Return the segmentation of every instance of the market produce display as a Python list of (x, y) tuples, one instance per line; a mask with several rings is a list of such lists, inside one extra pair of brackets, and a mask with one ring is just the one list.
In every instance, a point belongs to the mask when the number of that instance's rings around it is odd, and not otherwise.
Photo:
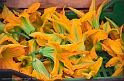
[(100, 56), (96, 53), (104, 51), (108, 53), (107, 54), (111, 56), (111, 57), (105, 66), (106, 68), (110, 67), (114, 67), (114, 73), (110, 76), (124, 76), (123, 71), (124, 73), (124, 33), (123, 35), (124, 29), (124, 24), (120, 27), (110, 19), (106, 17), (106, 22), (99, 22), (100, 16), (102, 9), (106, 3), (108, 1), (106, 0), (97, 8), (95, 6), (95, 0), (92, 0), (92, 2), (88, 12), (84, 13), (83, 11), (77, 10), (71, 7), (69, 7), (69, 9), (76, 13), (78, 17), (79, 18), (69, 19), (65, 16), (64, 6), (61, 12), (56, 11), (57, 7), (52, 7), (44, 9), (44, 11), (42, 14), (38, 9), (40, 7), (40, 3), (34, 3), (27, 9), (22, 10), (24, 11), (18, 12), (14, 10), (10, 10), (4, 5), (2, 13), (0, 15), (0, 69), (12, 69), (17, 71), (42, 80), (52, 80), (70, 78), (83, 78), (90, 79), (96, 76), (101, 66), (104, 59), (104, 58)]

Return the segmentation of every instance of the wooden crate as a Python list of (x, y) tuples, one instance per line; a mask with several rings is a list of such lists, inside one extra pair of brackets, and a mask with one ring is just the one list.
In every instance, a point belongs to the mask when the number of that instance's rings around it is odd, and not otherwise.
[[(44, 8), (56, 6), (59, 8), (61, 8), (66, 5), (67, 7), (80, 8), (89, 8), (90, 4), (91, 4), (91, 0), (2, 0), (4, 1), (3, 5), (4, 4), (11, 8), (27, 8), (32, 4), (36, 2), (40, 2), (41, 4), (41, 8)], [(96, 0), (96, 6), (98, 6), (105, 0)], [(109, 3), (111, 0), (108, 0)]]

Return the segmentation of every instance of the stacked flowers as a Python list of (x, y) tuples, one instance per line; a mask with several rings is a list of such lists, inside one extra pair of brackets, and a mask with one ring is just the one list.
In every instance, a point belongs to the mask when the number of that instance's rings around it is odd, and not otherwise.
[(83, 12), (70, 7), (68, 8), (70, 9), (77, 14), (78, 18), (72, 19), (71, 20), (66, 17), (64, 9), (60, 12), (56, 11), (57, 7), (52, 7), (44, 9), (44, 13), (39, 12), (38, 9), (40, 7), (40, 3), (35, 3), (28, 8), (19, 13), (19, 12), (13, 10), (13, 11), (9, 10), (6, 6), (4, 6), (3, 11), (0, 15), (0, 56), (0, 69), (12, 69), (36, 78), (43, 80), (51, 80), (69, 78), (85, 78), (89, 79), (96, 76), (102, 64), (103, 58), (98, 56), (97, 52), (95, 51), (106, 51), (112, 58), (106, 63), (106, 67), (111, 67), (115, 66), (115, 72), (111, 75), (114, 76), (124, 76), (123, 74), (124, 68), (123, 70), (124, 64), (124, 41), (123, 26), (119, 27), (111, 20), (107, 18), (106, 17), (107, 22), (104, 22), (100, 23), (99, 20), (102, 9), (105, 4), (107, 0), (106, 0), (102, 3), (98, 9), (96, 9), (95, 4), (95, 0), (92, 0), (92, 2), (88, 12), (86, 13)]

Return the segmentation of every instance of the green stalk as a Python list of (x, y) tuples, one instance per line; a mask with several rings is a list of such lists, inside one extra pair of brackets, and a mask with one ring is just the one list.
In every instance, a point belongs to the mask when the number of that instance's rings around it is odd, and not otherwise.
[(110, 19), (106, 17), (104, 18), (109, 22), (112, 27), (118, 29), (119, 27)]
[(104, 51), (102, 49), (102, 44), (101, 46), (102, 43), (101, 42), (97, 42), (95, 45), (95, 50), (99, 52), (100, 52)]
[(40, 52), (38, 51), (40, 50), (37, 50), (29, 54), (28, 55), (28, 56), (32, 56), (32, 57)]
[(1, 21), (0, 23), (0, 34), (5, 32), (4, 31), (5, 23), (4, 25)]
[(37, 44), (36, 39), (35, 41), (34, 39), (33, 50), (36, 51)]
[(25, 33), (29, 35), (30, 33), (30, 31), (25, 28), (21, 26), (17, 26), (25, 32)]
[(27, 19), (25, 17), (21, 17), (21, 19), (24, 24), (26, 28), (25, 32), (28, 34), (30, 34), (35, 31), (35, 29), (29, 20), (25, 20)]
[(15, 32), (20, 35), (21, 35), (26, 38), (29, 39), (31, 38), (29, 36), (24, 34), (20, 32)]
[[(27, 21), (25, 17), (23, 17), (23, 18), (25, 22), (26, 27), (28, 30), (30, 28), (30, 33), (34, 32), (35, 30), (35, 29), (31, 23), (29, 19)], [(28, 27), (29, 27), (29, 28), (28, 28)]]

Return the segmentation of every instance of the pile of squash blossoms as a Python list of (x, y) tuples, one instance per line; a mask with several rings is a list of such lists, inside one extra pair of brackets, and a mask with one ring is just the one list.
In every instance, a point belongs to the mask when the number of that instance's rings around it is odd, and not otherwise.
[(3, 7), (3, 11), (0, 15), (0, 69), (12, 69), (30, 76), (43, 80), (52, 80), (70, 78), (85, 78), (89, 79), (96, 76), (101, 66), (103, 61), (102, 57), (98, 56), (97, 51), (104, 51), (108, 53), (111, 57), (111, 59), (106, 63), (105, 67), (116, 67), (114, 72), (111, 76), (124, 76), (123, 74), (124, 68), (123, 70), (124, 64), (124, 27), (123, 25), (120, 27), (116, 25), (113, 21), (106, 17), (107, 22), (99, 22), (101, 12), (103, 7), (106, 3), (107, 0), (105, 0), (96, 10), (95, 4), (95, 0), (92, 0), (92, 2), (88, 12), (85, 13), (82, 11), (77, 10), (71, 7), (69, 7), (69, 9), (76, 13), (78, 17), (73, 19), (68, 19), (63, 8), (61, 12), (56, 11), (57, 7), (55, 7), (45, 8), (43, 13), (42, 13), (37, 9), (40, 7), (40, 3), (35, 3), (31, 5), (28, 9), (24, 9), (23, 11), (19, 12), (13, 10), (9, 10), (6, 6)]

